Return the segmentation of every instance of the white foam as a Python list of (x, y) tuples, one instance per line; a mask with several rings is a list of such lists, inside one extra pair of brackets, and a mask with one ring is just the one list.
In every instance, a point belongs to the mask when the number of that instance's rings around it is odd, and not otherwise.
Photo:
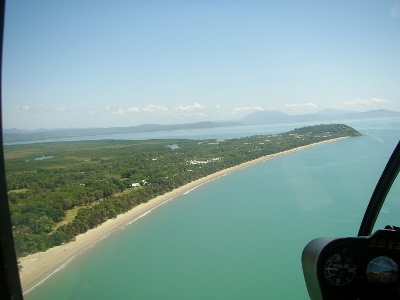
[(127, 226), (140, 219), (148, 214), (155, 209), (168, 202), (172, 200), (172, 199), (176, 197), (174, 195), (167, 200), (163, 202), (160, 203), (154, 207), (145, 212), (134, 219), (128, 222), (120, 228), (121, 230), (125, 228)]
[(33, 286), (23, 293), (23, 295), (27, 294), (33, 290), (38, 286), (42, 284), (53, 275), (57, 273), (59, 271), (65, 268), (72, 260), (85, 251), (92, 248), (99, 242), (107, 238), (111, 235), (111, 232), (109, 232), (101, 237), (85, 248), (83, 249), (79, 252), (71, 257), (47, 276), (44, 278), (39, 282)]
[(377, 140), (383, 144), (385, 142), (383, 140), (377, 137), (372, 135), (369, 133), (367, 133), (367, 135)]

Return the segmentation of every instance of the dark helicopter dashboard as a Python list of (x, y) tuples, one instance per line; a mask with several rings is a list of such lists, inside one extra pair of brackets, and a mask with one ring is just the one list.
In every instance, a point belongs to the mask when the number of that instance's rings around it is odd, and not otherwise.
[(400, 228), (390, 225), (371, 234), (372, 229), (387, 195), (400, 170), (400, 141), (390, 158), (374, 191), (366, 211), (357, 237), (335, 238), (317, 238), (308, 243), (302, 253), (302, 260), (303, 272), (309, 295), (311, 299), (400, 299), (400, 284), (398, 270), (400, 262)]

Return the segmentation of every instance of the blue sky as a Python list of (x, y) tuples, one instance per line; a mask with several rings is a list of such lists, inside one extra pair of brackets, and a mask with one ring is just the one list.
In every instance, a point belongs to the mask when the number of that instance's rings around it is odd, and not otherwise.
[(400, 4), (399, 0), (326, 1), (99, 1), (60, 1), (41, 0), (37, 1), (7, 1), (3, 58), (3, 128), (22, 128), (27, 129), (48, 128), (132, 126), (147, 123), (165, 124), (239, 119), (253, 111), (276, 109), (291, 114), (311, 113), (327, 108), (363, 111), (382, 108), (400, 111)]

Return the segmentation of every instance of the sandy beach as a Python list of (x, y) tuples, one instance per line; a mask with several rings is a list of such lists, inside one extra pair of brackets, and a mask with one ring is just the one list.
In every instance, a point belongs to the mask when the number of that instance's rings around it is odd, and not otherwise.
[(308, 145), (275, 154), (262, 157), (215, 173), (199, 179), (165, 194), (155, 198), (146, 203), (140, 204), (129, 211), (105, 222), (101, 225), (82, 234), (76, 237), (76, 240), (66, 244), (52, 248), (46, 251), (33, 254), (20, 258), (19, 261), (22, 267), (20, 273), (21, 285), (25, 294), (43, 282), (53, 274), (59, 270), (75, 257), (84, 251), (90, 251), (90, 248), (103, 239), (115, 230), (125, 226), (178, 195), (180, 195), (204, 183), (226, 174), (269, 159), (317, 145), (338, 140), (344, 138), (339, 138)]

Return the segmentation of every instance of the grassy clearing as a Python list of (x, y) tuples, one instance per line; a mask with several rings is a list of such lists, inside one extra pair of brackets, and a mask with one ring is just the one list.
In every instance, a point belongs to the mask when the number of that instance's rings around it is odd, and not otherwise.
[[(89, 205), (87, 205), (77, 206), (72, 209), (66, 211), (66, 215), (64, 219), (58, 223), (53, 226), (52, 231), (53, 232), (58, 228), (69, 223), (73, 221), (77, 214), (80, 209), (86, 209), (96, 205), (105, 199), (101, 199), (100, 201), (94, 202)], [(132, 189), (127, 189), (124, 191), (113, 194), (113, 197), (117, 197), (121, 195), (128, 194), (134, 192), (137, 188), (136, 189), (130, 188)], [(140, 186), (139, 189), (141, 188)]]
[(65, 225), (72, 221), (76, 216), (80, 208), (81, 209), (86, 207), (88, 206), (78, 206), (66, 211), (66, 215), (64, 219), (60, 222), (54, 225), (53, 230), (54, 231), (58, 228), (63, 225)]
[(10, 193), (25, 193), (29, 190), (25, 188), (22, 189), (17, 189), (7, 191)]

